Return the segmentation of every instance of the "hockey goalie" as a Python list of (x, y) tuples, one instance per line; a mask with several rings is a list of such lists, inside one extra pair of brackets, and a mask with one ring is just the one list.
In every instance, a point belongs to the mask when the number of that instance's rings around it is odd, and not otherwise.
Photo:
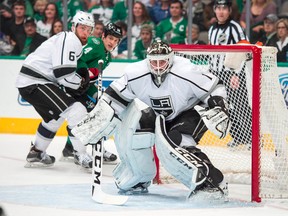
[(128, 194), (136, 191), (147, 192), (150, 184), (156, 174), (156, 169), (152, 149), (155, 143), (158, 157), (166, 170), (189, 189), (192, 195), (202, 191), (217, 192), (225, 196), (228, 192), (227, 184), (221, 171), (214, 166), (205, 153), (196, 146), (204, 134), (208, 129), (220, 138), (224, 138), (229, 133), (230, 123), (225, 89), (217, 77), (199, 68), (188, 60), (182, 57), (175, 56), (171, 47), (163, 41), (157, 40), (147, 49), (147, 59), (129, 64), (122, 77), (112, 83), (106, 90), (94, 110), (73, 129), (72, 133), (85, 143), (94, 143), (104, 137), (115, 135), (115, 143), (121, 161), (113, 171), (115, 182), (120, 191)]

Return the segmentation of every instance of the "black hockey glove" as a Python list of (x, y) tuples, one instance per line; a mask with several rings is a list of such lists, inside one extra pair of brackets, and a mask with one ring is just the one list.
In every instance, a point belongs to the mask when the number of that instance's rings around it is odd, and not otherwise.
[(213, 96), (208, 99), (208, 105), (210, 109), (211, 109), (217, 106), (221, 107), (221, 108), (225, 113), (225, 114), (229, 116), (228, 110), (229, 108), (228, 102), (222, 97), (220, 96)]
[(88, 69), (86, 68), (80, 68), (76, 71), (82, 78), (82, 80), (80, 85), (78, 89), (74, 90), (75, 89), (67, 88), (65, 89), (67, 93), (73, 97), (77, 97), (81, 96), (86, 93), (89, 87), (90, 82)]
[(79, 88), (78, 87), (77, 92), (80, 94), (78, 95), (82, 95), (87, 92), (87, 89), (88, 91), (90, 81), (88, 69), (86, 68), (78, 68), (76, 72), (82, 77), (82, 81)]

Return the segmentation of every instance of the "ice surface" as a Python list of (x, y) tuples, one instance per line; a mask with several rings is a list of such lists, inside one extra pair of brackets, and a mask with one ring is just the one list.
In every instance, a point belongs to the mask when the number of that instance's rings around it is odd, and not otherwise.
[[(215, 202), (211, 203), (206, 200), (194, 202), (185, 200), (188, 192), (185, 187), (179, 184), (154, 185), (150, 186), (148, 194), (132, 195), (124, 206), (116, 206), (99, 204), (94, 202), (91, 198), (91, 184), (92, 178), (90, 173), (78, 167), (70, 162), (59, 161), (63, 147), (66, 141), (66, 137), (56, 137), (48, 149), (48, 154), (54, 155), (57, 159), (54, 167), (42, 169), (36, 168), (24, 168), (26, 156), (30, 146), (30, 142), (34, 139), (34, 135), (24, 135), (2, 134), (0, 138), (0, 204), (6, 212), (7, 216), (21, 215), (26, 216), (61, 216), (65, 215), (74, 216), (74, 215), (89, 216), (102, 215), (100, 216), (121, 215), (127, 216), (134, 215), (166, 215), (164, 216), (193, 215), (201, 216), (207, 215), (220, 216), (233, 214), (233, 216), (254, 215), (270, 216), (287, 215), (288, 211), (288, 199), (274, 200), (265, 200), (261, 203), (250, 203), (250, 197), (249, 186), (230, 184), (229, 195), (229, 202)], [(108, 193), (116, 195), (118, 191), (111, 176), (111, 173), (115, 165), (104, 165), (103, 190)], [(112, 142), (106, 142), (105, 145), (108, 150), (115, 152), (115, 148)]]

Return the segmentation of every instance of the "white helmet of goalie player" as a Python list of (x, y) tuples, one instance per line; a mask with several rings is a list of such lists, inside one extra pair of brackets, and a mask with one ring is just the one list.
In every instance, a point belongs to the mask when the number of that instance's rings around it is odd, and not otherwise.
[(157, 40), (154, 42), (148, 47), (147, 52), (147, 59), (148, 67), (152, 73), (154, 75), (156, 84), (160, 86), (164, 80), (171, 68), (173, 63), (174, 53), (171, 47), (166, 43), (160, 40)]
[(80, 11), (78, 11), (74, 17), (73, 17), (71, 30), (72, 30), (80, 40), (83, 46), (84, 45), (87, 43), (88, 38), (92, 33), (94, 30), (95, 22), (94, 24), (94, 19), (92, 15), (86, 12)]

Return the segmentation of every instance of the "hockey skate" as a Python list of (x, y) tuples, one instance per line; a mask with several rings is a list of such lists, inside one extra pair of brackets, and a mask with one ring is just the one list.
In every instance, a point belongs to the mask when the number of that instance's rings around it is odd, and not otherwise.
[(110, 164), (116, 164), (117, 156), (111, 152), (110, 152), (105, 149), (104, 150), (103, 159), (103, 163)]
[(195, 202), (201, 202), (205, 201), (210, 203), (219, 202), (228, 202), (228, 182), (225, 180), (223, 180), (217, 187), (213, 186), (209, 183), (207, 181), (203, 183), (200, 187), (196, 187), (196, 189), (190, 192), (187, 197), (187, 200)]
[(49, 167), (53, 166), (53, 165), (55, 161), (55, 157), (47, 154), (48, 153), (39, 150), (35, 148), (35, 147), (32, 143), (32, 146), (26, 158), (27, 163), (28, 162), (25, 166), (26, 168), (37, 167)]
[(74, 161), (74, 149), (72, 145), (73, 144), (67, 144), (67, 142), (63, 150), (62, 151), (62, 156), (60, 160), (61, 161)]
[(119, 188), (119, 192), (118, 193), (122, 195), (127, 195), (140, 194), (144, 194), (149, 192), (148, 189), (148, 188), (151, 184), (151, 181), (147, 182), (141, 182), (137, 184), (131, 188), (127, 190), (124, 190)]
[(74, 151), (74, 163), (77, 165), (81, 166), (83, 168), (87, 169), (91, 169), (93, 164), (93, 161), (91, 157), (88, 153), (80, 154), (76, 151)]

